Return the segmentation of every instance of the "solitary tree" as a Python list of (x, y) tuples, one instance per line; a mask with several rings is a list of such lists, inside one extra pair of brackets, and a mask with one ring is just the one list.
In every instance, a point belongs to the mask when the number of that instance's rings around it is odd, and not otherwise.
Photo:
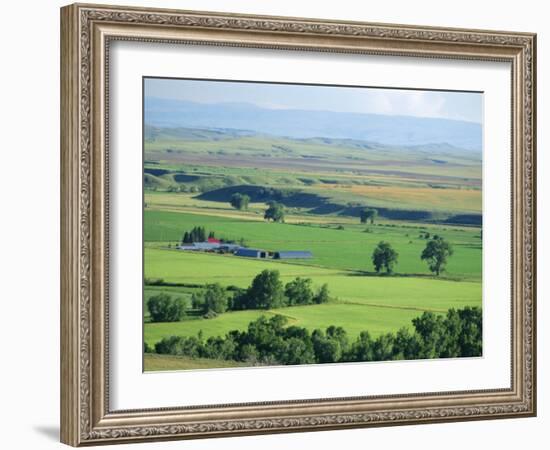
[(376, 271), (378, 274), (384, 268), (388, 274), (393, 272), (393, 267), (397, 262), (398, 254), (392, 247), (388, 242), (381, 241), (374, 250), (372, 256), (372, 261)]
[(372, 225), (378, 215), (378, 211), (376, 209), (372, 208), (365, 208), (367, 209), (363, 209), (360, 213), (360, 217), (361, 223), (367, 223), (369, 220)]
[(275, 222), (284, 222), (284, 207), (282, 204), (275, 202), (271, 202), (268, 208), (265, 212), (264, 217), (267, 221), (272, 220)]
[(239, 192), (232, 194), (230, 201), (231, 206), (239, 210), (247, 210), (250, 199), (249, 195), (238, 193)]
[(248, 288), (246, 296), (249, 303), (249, 307), (254, 308), (263, 308), (268, 309), (283, 306), (284, 302), (284, 292), (283, 285), (280, 279), (279, 271), (266, 269), (256, 276), (252, 282), (251, 286)]
[(203, 306), (205, 314), (213, 313), (218, 314), (225, 312), (227, 310), (228, 302), (227, 296), (225, 291), (220, 284), (216, 283), (214, 284), (208, 285), (206, 291), (204, 295), (204, 301)]
[(437, 237), (429, 241), (426, 246), (421, 255), (421, 259), (427, 261), (430, 271), (439, 276), (441, 272), (445, 270), (445, 266), (449, 257), (453, 255), (453, 249), (450, 243), (441, 237)]

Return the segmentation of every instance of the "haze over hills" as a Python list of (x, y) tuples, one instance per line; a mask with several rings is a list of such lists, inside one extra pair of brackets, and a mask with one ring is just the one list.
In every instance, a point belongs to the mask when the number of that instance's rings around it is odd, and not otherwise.
[(144, 108), (146, 125), (173, 128), (181, 127), (190, 128), (241, 130), (240, 133), (249, 132), (303, 139), (320, 138), (346, 139), (370, 142), (385, 145), (410, 147), (436, 144), (440, 147), (448, 146), (469, 151), (480, 152), (482, 148), (482, 126), (478, 123), (446, 119), (326, 111), (287, 109), (268, 109), (248, 103), (222, 103), (208, 104), (179, 100), (145, 97)]

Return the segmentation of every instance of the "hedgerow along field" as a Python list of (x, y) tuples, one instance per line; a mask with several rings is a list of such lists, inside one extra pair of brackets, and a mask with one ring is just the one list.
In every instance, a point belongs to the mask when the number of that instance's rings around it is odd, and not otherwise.
[[(327, 304), (289, 307), (265, 311), (255, 310), (225, 312), (213, 318), (203, 318), (191, 312), (180, 322), (151, 323), (144, 304), (144, 341), (151, 346), (168, 336), (222, 336), (233, 330), (245, 330), (249, 323), (261, 316), (285, 315), (289, 323), (312, 330), (333, 325), (342, 326), (353, 339), (366, 329), (374, 336), (411, 326), (411, 320), (427, 310), (442, 315), (450, 308), (481, 305), (481, 227), (434, 220), (461, 214), (481, 214), (481, 173), (479, 161), (451, 153), (425, 152), (420, 158), (416, 152), (392, 153), (383, 148), (366, 152), (337, 143), (298, 143), (283, 139), (255, 138), (212, 141), (208, 138), (163, 140), (162, 136), (146, 145), (146, 168), (161, 171), (146, 175), (144, 221), (144, 278), (162, 280), (175, 286), (146, 286), (144, 301), (159, 291), (190, 300), (193, 293), (210, 283), (246, 288), (259, 272), (267, 268), (278, 270), (284, 283), (299, 276), (311, 278), (315, 287), (328, 283), (332, 300)], [(227, 255), (185, 252), (175, 249), (183, 233), (200, 225), (220, 238), (245, 242), (246, 247), (268, 250), (309, 250), (315, 256), (309, 260), (275, 261), (254, 260)], [(227, 187), (258, 185), (307, 193), (313, 204), (286, 205), (285, 223), (267, 223), (263, 219), (266, 202), (252, 201), (247, 210), (235, 210), (224, 197)], [(443, 275), (435, 277), (419, 257), (427, 242), (426, 233), (439, 235), (453, 244), (454, 252)], [(358, 217), (348, 214), (349, 206), (358, 204), (390, 209), (406, 208), (423, 213), (427, 220), (396, 220), (381, 216), (372, 224), (361, 224)], [(228, 361), (170, 357), (146, 354), (145, 370), (172, 370), (228, 366)], [(390, 242), (400, 255), (393, 276), (379, 276), (374, 271), (370, 254), (381, 240)], [(267, 156), (274, 147), (291, 149)], [(425, 154), (438, 161), (432, 164)], [(304, 155), (312, 161), (304, 165)]]

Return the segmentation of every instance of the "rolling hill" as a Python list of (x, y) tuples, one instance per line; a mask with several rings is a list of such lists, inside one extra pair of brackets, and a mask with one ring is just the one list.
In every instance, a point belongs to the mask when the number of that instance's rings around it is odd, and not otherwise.
[(145, 113), (148, 125), (175, 128), (179, 127), (215, 130), (232, 129), (244, 134), (250, 132), (295, 138), (323, 138), (354, 139), (392, 146), (419, 146), (429, 144), (445, 145), (478, 152), (482, 149), (482, 128), (480, 124), (456, 120), (399, 116), (290, 109), (269, 109), (246, 103), (217, 103), (207, 104), (187, 101), (146, 97), (144, 101)]

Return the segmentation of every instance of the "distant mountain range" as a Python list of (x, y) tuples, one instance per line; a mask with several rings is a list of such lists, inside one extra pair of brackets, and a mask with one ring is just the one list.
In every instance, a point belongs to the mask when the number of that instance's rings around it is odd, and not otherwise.
[(444, 119), (386, 115), (290, 109), (269, 109), (246, 103), (226, 103), (206, 104), (187, 101), (145, 97), (145, 124), (160, 127), (180, 127), (191, 128), (248, 130), (255, 133), (267, 134), (295, 138), (320, 138), (353, 139), (395, 146), (424, 146), (430, 144), (445, 145), (476, 152), (482, 150), (482, 128), (480, 124), (463, 121)]

